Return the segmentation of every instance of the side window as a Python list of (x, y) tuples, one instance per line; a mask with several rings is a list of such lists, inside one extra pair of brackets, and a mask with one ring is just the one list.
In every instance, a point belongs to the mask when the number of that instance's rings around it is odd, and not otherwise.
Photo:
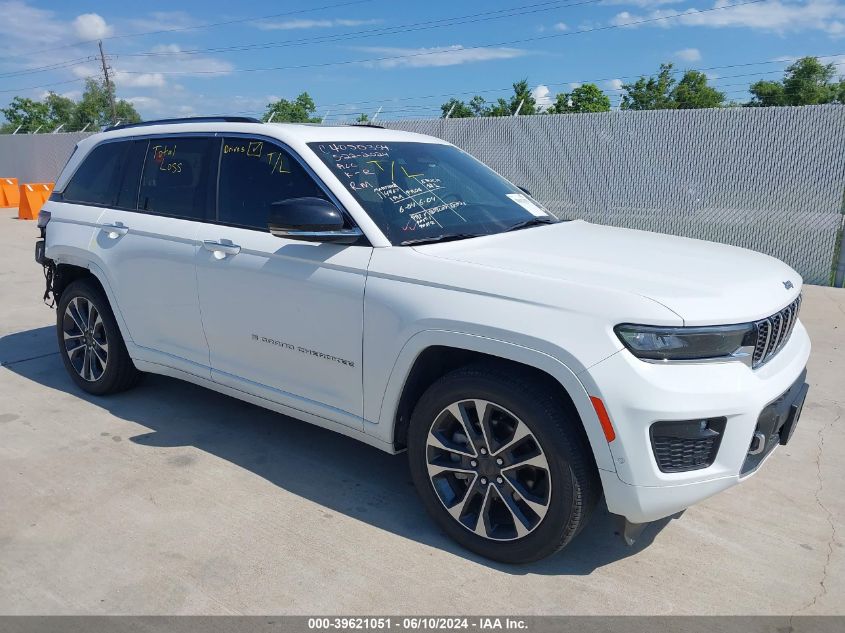
[(198, 137), (163, 137), (150, 139), (146, 152), (138, 199), (138, 209), (158, 214), (189, 219), (205, 219), (213, 217), (213, 202), (212, 187), (215, 180), (213, 172), (217, 162), (212, 160), (217, 143), (215, 139)]
[(130, 146), (126, 153), (118, 190), (116, 206), (123, 209), (136, 209), (137, 205), (141, 175), (148, 144), (148, 140), (137, 140), (129, 143)]
[(266, 231), (271, 204), (277, 201), (302, 197), (315, 197), (326, 198), (326, 195), (309, 174), (287, 151), (272, 143), (258, 139), (232, 137), (223, 139), (220, 160), (220, 173), (218, 195), (218, 220), (223, 223)]
[(106, 142), (94, 148), (82, 162), (65, 188), (63, 195), (63, 200), (85, 204), (116, 206), (120, 184), (121, 168), (125, 154), (132, 142)]

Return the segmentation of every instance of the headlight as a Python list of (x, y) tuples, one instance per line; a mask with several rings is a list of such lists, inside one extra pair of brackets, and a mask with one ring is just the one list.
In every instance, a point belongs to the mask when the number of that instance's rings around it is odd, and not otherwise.
[(753, 323), (734, 325), (698, 327), (668, 327), (627, 324), (617, 325), (614, 330), (624, 345), (638, 358), (658, 360), (692, 360), (709, 359), (733, 356), (748, 356), (750, 365), (750, 354), (756, 343), (756, 331)]

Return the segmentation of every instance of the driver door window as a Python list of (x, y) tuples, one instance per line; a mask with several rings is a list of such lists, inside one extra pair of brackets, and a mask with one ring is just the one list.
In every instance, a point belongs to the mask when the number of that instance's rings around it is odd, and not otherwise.
[(272, 235), (267, 228), (270, 207), (273, 202), (305, 197), (328, 197), (297, 158), (274, 142), (235, 136), (224, 138), (219, 155), (220, 168), (217, 223), (197, 223), (199, 247), (196, 259), (196, 272), (203, 327), (208, 345), (212, 379), (229, 387), (357, 429), (363, 428), (362, 369), (363, 303), (367, 267), (372, 250), (371, 246), (299, 241)]
[(310, 175), (289, 153), (277, 145), (264, 140), (239, 137), (223, 138), (220, 160), (220, 174), (218, 200), (218, 221), (223, 224), (266, 231), (271, 203), (301, 197), (327, 197)]

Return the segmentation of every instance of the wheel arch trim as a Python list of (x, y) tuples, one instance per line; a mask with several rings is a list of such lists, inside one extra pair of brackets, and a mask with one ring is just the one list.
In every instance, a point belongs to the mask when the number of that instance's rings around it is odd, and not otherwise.
[(97, 263), (86, 259), (75, 257), (69, 253), (65, 253), (54, 259), (56, 265), (64, 265), (73, 266), (81, 269), (85, 269), (97, 280), (104, 292), (107, 300), (117, 323), (118, 328), (126, 346), (130, 351), (130, 357), (132, 357), (131, 348), (134, 344), (131, 335), (113, 291), (107, 275)]
[(599, 419), (591, 403), (588, 392), (576, 374), (562, 362), (547, 353), (506, 341), (469, 333), (445, 330), (425, 330), (417, 333), (406, 342), (396, 359), (383, 395), (377, 425), (366, 425), (367, 432), (379, 436), (384, 442), (393, 442), (396, 431), (396, 417), (401, 398), (413, 367), (422, 353), (430, 347), (449, 347), (494, 356), (539, 370), (555, 379), (567, 393), (575, 406), (585, 430), (598, 468), (615, 472), (614, 462)]

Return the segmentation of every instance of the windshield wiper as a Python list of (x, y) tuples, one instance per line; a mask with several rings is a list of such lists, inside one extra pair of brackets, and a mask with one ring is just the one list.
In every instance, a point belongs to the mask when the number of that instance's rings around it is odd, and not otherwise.
[(400, 245), (415, 245), (429, 243), (434, 243), (451, 241), (470, 238), (479, 237), (481, 234), (465, 233), (459, 233), (457, 234), (448, 234), (407, 240), (400, 242)]
[(549, 217), (534, 217), (527, 220), (519, 222), (509, 227), (505, 232), (508, 232), (543, 224), (552, 224), (557, 222)]

